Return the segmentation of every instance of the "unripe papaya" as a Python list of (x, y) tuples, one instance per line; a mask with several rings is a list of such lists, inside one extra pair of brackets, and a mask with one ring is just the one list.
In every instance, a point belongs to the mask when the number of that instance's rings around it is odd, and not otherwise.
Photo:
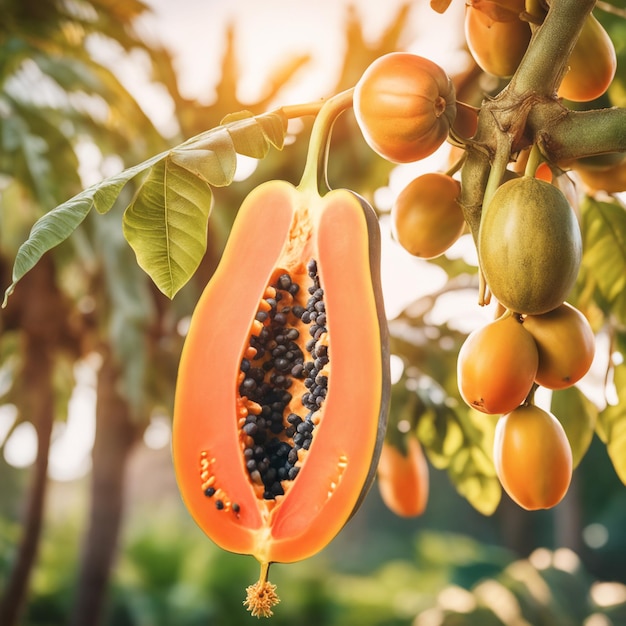
[(546, 181), (525, 176), (504, 183), (498, 188), (483, 211), (478, 237), (478, 251), (481, 268), (490, 289), (496, 299), (507, 308), (517, 313), (536, 315), (547, 312), (562, 304), (576, 281), (582, 257), (582, 238), (575, 214), (561, 191)]

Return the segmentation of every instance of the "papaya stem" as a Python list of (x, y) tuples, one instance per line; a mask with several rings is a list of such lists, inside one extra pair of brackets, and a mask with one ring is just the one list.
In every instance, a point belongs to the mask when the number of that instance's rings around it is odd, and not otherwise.
[(446, 172), (446, 175), (451, 177), (459, 171), (465, 162), (467, 157), (467, 152), (464, 150), (462, 154), (451, 166)]
[(536, 173), (537, 168), (541, 163), (543, 159), (540, 149), (537, 143), (534, 143), (531, 149), (525, 169), (524, 174), (525, 177), (534, 177)]
[(352, 106), (354, 88), (350, 88), (326, 100), (320, 109), (315, 119), (311, 133), (304, 171), (299, 185), (299, 189), (315, 187), (319, 193), (324, 193), (330, 190), (327, 180), (327, 164), (331, 132), (335, 121), (341, 113)]
[(323, 99), (315, 102), (290, 105), (283, 106), (279, 109), (287, 119), (296, 119), (307, 116), (316, 116), (327, 101)]
[(261, 563), (261, 567), (259, 579), (256, 583), (247, 587), (246, 592), (246, 599), (243, 603), (247, 610), (251, 612), (251, 615), (258, 618), (263, 617), (271, 617), (273, 614), (272, 607), (279, 603), (280, 599), (276, 593), (276, 586), (268, 581), (269, 567), (271, 563)]
[(482, 204), (484, 209), (488, 206), (495, 192), (501, 183), (510, 158), (511, 143), (510, 138), (506, 135), (502, 135), (502, 141), (500, 141), (493, 160), (491, 166), (489, 175), (485, 189)]
[[(507, 135), (503, 135), (498, 147), (490, 168), (489, 174), (484, 193), (482, 205), (484, 210), (488, 205), (497, 189), (500, 185), (509, 161), (511, 144), (510, 139)], [(490, 303), (490, 294), (488, 290), (485, 278), (479, 260), (479, 287), (478, 302), (481, 307)]]
[(535, 393), (537, 390), (539, 386), (536, 382), (534, 382), (531, 388), (522, 405), (526, 406), (534, 404), (534, 399)]

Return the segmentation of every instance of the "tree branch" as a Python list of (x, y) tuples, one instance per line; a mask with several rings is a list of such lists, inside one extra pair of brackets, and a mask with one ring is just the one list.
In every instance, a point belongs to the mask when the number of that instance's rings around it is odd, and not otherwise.
[(552, 97), (566, 71), (569, 57), (584, 24), (595, 4), (595, 0), (553, 0), (543, 23), (535, 31), (527, 51), (507, 88), (514, 93), (521, 94), (531, 91), (535, 93)]
[[(588, 156), (613, 152), (626, 152), (626, 108), (613, 108), (583, 111), (567, 111), (560, 120), (548, 126), (543, 125), (538, 128), (549, 128), (549, 132), (539, 131), (537, 139), (543, 153), (553, 162), (559, 162)], [(541, 111), (538, 107), (534, 115), (541, 117)], [(528, 123), (534, 124), (532, 113)]]

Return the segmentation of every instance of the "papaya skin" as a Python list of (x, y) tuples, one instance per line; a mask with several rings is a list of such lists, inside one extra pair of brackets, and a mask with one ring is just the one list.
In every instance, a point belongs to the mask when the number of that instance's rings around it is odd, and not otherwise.
[(546, 181), (524, 176), (504, 183), (497, 189), (482, 214), (478, 237), (478, 249), (481, 268), (493, 296), (508, 309), (517, 313), (535, 315), (547, 312), (562, 304), (576, 281), (582, 257), (582, 240), (579, 226), (574, 212), (561, 191)]
[[(466, 8), (465, 25), (465, 34), (469, 49), (476, 62), (482, 70), (492, 75), (503, 78), (512, 76), (519, 64), (528, 46), (531, 36), (531, 30), (529, 24), (519, 19), (515, 12), (509, 12), (505, 19), (497, 20), (469, 4)], [(519, 9), (523, 10), (523, 3)]]
[(576, 102), (589, 102), (604, 94), (614, 78), (617, 67), (617, 59), (614, 44), (605, 29), (593, 15), (589, 14), (569, 59), (568, 71), (565, 75), (559, 87), (558, 92), (559, 97)]
[(540, 316), (527, 316), (524, 320), (524, 326), (533, 337), (539, 351), (539, 362), (536, 380), (538, 384), (549, 389), (563, 389), (571, 386), (580, 380), (590, 369), (595, 353), (595, 335), (586, 317), (577, 309), (566, 302), (553, 310)]
[[(389, 398), (388, 339), (380, 290), (378, 222), (372, 208), (350, 191), (334, 190), (323, 196), (302, 191), (283, 181), (270, 181), (253, 190), (241, 206), (219, 266), (196, 306), (182, 353), (177, 384), (173, 428), (173, 451), (174, 467), (183, 500), (198, 525), (218, 545), (231, 552), (254, 555), (261, 563), (299, 561), (318, 552), (334, 538), (361, 502), (373, 480), (385, 430)], [(278, 273), (287, 272), (296, 279), (305, 275), (309, 259), (317, 260), (320, 282), (325, 288), (330, 364), (328, 392), (312, 442), (295, 479), (285, 484), (285, 494), (270, 501), (260, 497), (245, 467), (238, 418), (238, 379), (253, 320), (267, 287)], [(200, 465), (203, 459), (224, 500), (231, 504), (229, 510), (219, 509), (203, 492)], [(354, 377), (356, 362), (360, 376)]]
[(378, 485), (382, 500), (390, 511), (401, 517), (416, 517), (423, 514), (427, 506), (429, 494), (429, 470), (425, 455), (420, 443), (414, 434), (408, 434), (406, 438), (406, 450), (402, 451), (390, 443), (383, 444), (378, 467)]

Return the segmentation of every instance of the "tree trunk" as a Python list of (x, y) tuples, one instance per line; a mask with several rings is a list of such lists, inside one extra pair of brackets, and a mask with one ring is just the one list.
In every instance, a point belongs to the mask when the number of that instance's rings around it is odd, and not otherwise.
[(118, 393), (118, 372), (111, 356), (107, 354), (100, 370), (98, 380), (96, 414), (96, 432), (93, 453), (92, 479), (90, 519), (82, 553), (76, 595), (69, 626), (96, 626), (102, 621), (111, 570), (117, 547), (118, 538), (123, 516), (123, 491), (125, 471), (129, 454), (139, 432), (131, 422), (130, 413), (127, 403)]
[(0, 600), (0, 625), (11, 626), (16, 625), (26, 602), (31, 572), (36, 560), (43, 523), (44, 508), (48, 482), (47, 477), (49, 450), (55, 413), (55, 394), (53, 384), (54, 357), (57, 352), (66, 351), (75, 356), (78, 352), (79, 329), (72, 326), (67, 301), (58, 289), (55, 279), (55, 268), (51, 256), (46, 254), (37, 266), (27, 274), (6, 308), (2, 310), (2, 329), (8, 331), (18, 331), (23, 339), (23, 365), (20, 375), (14, 382), (11, 395), (19, 411), (21, 420), (31, 422), (37, 432), (37, 453), (33, 469), (32, 482), (26, 501), (22, 537), (4, 594)]
[(27, 403), (28, 409), (24, 416), (34, 425), (37, 435), (37, 453), (33, 470), (32, 481), (27, 500), (21, 540), (4, 594), (0, 601), (0, 625), (5, 626), (13, 626), (17, 624), (26, 602), (32, 568), (35, 564), (43, 523), (43, 515), (48, 482), (47, 478), (48, 460), (54, 416), (54, 396), (52, 386), (52, 359), (46, 351), (42, 351), (37, 341), (30, 336), (27, 340), (25, 366), (23, 372), (24, 383), (32, 390)]

